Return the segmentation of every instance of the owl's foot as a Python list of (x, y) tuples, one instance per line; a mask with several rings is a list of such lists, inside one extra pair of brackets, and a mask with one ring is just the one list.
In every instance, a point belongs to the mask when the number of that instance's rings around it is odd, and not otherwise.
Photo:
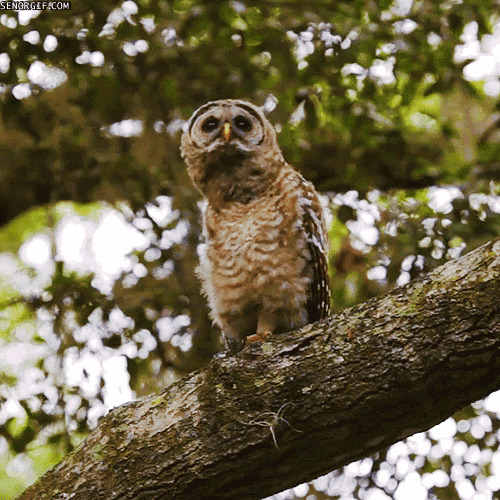
[(227, 351), (234, 354), (240, 351), (244, 346), (245, 345), (244, 341), (240, 340), (237, 339), (227, 335), (223, 335), (223, 339), (225, 347)]
[(257, 334), (251, 335), (246, 337), (246, 342), (249, 343), (264, 341), (268, 339), (272, 336), (272, 332), (268, 331), (264, 331), (266, 332), (255, 333)]

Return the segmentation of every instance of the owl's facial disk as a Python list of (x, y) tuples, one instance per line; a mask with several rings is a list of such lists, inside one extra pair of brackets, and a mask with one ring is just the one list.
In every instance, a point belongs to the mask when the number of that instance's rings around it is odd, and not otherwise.
[(262, 143), (264, 136), (264, 131), (261, 117), (251, 108), (233, 104), (225, 106), (213, 106), (201, 111), (199, 115), (194, 117), (191, 126), (191, 135), (197, 145), (209, 153), (213, 152), (217, 154), (232, 153), (252, 153)]
[(188, 173), (195, 186), (215, 205), (235, 201), (246, 203), (265, 191), (274, 181), (281, 167), (285, 163), (277, 142), (275, 131), (260, 109), (249, 102), (238, 100), (221, 100), (208, 103), (197, 110), (188, 122), (181, 139), (181, 153), (188, 167)]

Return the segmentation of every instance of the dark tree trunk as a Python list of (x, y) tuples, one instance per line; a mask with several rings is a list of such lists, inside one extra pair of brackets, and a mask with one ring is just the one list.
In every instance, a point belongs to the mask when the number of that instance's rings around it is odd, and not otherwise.
[(84, 443), (24, 493), (20, 499), (210, 499), (257, 499), (316, 477), (383, 448), (414, 433), (428, 429), (466, 405), (500, 388), (500, 240), (490, 243), (382, 297), (373, 299), (314, 325), (249, 346), (236, 355), (219, 354), (205, 370), (190, 375), (161, 393), (117, 408), (104, 418)]

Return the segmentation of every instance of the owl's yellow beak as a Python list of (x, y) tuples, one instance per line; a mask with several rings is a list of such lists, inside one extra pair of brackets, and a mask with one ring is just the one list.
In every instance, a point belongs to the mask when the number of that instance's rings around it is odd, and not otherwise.
[(223, 129), (222, 134), (226, 142), (230, 139), (231, 135), (231, 127), (230, 123), (226, 121), (223, 125)]

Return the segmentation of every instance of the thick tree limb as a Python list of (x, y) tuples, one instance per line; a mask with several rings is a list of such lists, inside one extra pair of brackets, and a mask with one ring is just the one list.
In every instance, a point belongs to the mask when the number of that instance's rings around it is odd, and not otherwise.
[(382, 297), (367, 302), (300, 331), (274, 337), (263, 343), (252, 344), (236, 355), (222, 354), (215, 358), (208, 369), (193, 374), (166, 389), (163, 393), (121, 406), (105, 417), (84, 443), (22, 495), (20, 499), (157, 499), (260, 498), (316, 477), (442, 421), (463, 406), (500, 388), (500, 240), (490, 243)]

